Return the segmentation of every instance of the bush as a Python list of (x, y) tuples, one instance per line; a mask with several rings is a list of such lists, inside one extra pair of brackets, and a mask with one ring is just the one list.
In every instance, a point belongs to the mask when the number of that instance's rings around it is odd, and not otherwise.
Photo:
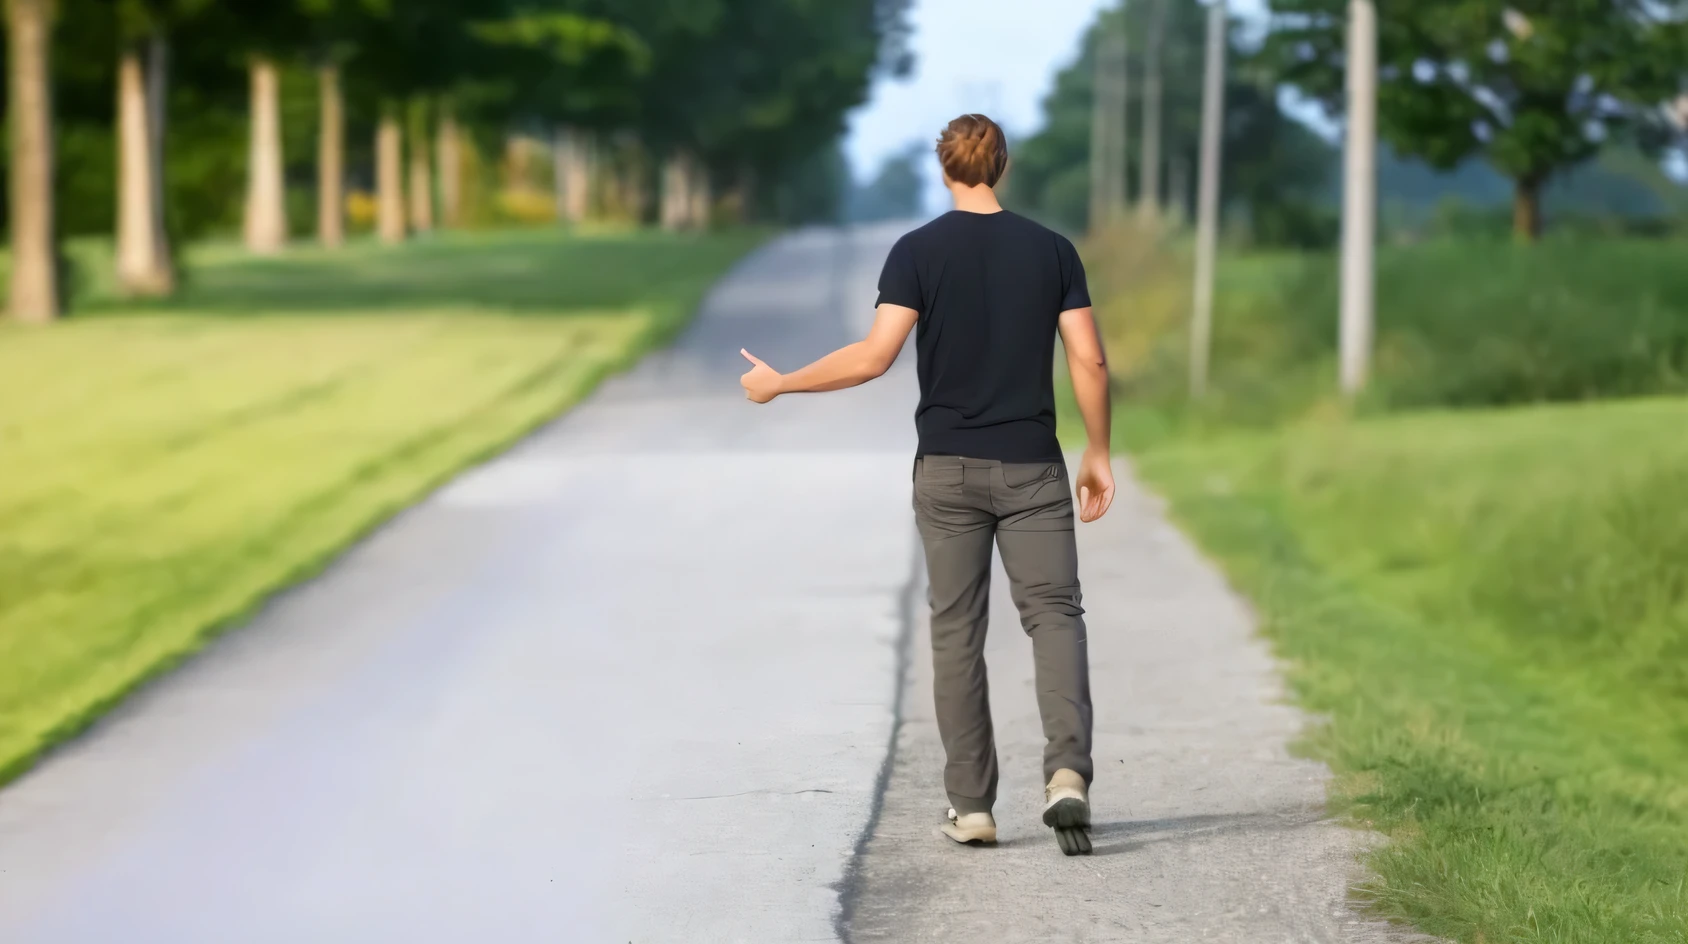
[(1302, 201), (1276, 201), (1259, 204), (1252, 209), (1252, 241), (1261, 246), (1307, 250), (1319, 250), (1332, 248), (1337, 244), (1340, 231), (1340, 219), (1335, 210)]

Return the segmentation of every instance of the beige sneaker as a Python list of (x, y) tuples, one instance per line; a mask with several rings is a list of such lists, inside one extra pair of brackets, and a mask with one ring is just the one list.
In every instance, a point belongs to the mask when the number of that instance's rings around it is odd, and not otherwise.
[(1053, 829), (1063, 853), (1069, 856), (1090, 854), (1093, 850), (1088, 831), (1091, 823), (1086, 785), (1081, 775), (1071, 769), (1061, 769), (1054, 774), (1046, 788), (1046, 805), (1043, 815), (1044, 823)]
[(997, 840), (997, 830), (993, 815), (987, 812), (958, 815), (957, 811), (952, 808), (947, 811), (947, 823), (939, 828), (943, 834), (958, 843), (972, 845), (988, 845), (995, 844)]

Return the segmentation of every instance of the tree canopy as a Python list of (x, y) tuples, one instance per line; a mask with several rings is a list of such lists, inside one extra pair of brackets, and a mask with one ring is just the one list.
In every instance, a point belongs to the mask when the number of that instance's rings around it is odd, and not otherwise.
[[(1387, 0), (1379, 3), (1379, 131), (1395, 150), (1447, 170), (1478, 154), (1515, 182), (1518, 235), (1532, 238), (1540, 228), (1539, 198), (1546, 182), (1591, 158), (1610, 141), (1656, 147), (1669, 133), (1666, 106), (1680, 93), (1688, 51), (1688, 5), (1677, 0)], [(1344, 111), (1346, 0), (1271, 0), (1273, 23), (1266, 52), (1279, 78), (1326, 105), (1334, 116)]]
[[(717, 174), (750, 180), (762, 188), (748, 204), (774, 213), (783, 202), (774, 192), (789, 183), (801, 190), (829, 161), (847, 111), (864, 101), (875, 75), (908, 69), (906, 0), (409, 0), (61, 0), (52, 58), (58, 148), (57, 201), (61, 233), (111, 232), (113, 204), (115, 54), (119, 45), (160, 33), (169, 39), (167, 218), (185, 236), (230, 228), (238, 221), (247, 136), (245, 63), (254, 52), (274, 57), (282, 66), (282, 126), (289, 180), (309, 181), (316, 131), (312, 67), (326, 59), (341, 63), (347, 102), (348, 172), (356, 182), (372, 178), (370, 132), (382, 104), (419, 97), (451, 103), (470, 131), (493, 139), (508, 131), (561, 125), (634, 137), (653, 153), (685, 146)], [(290, 213), (309, 214), (308, 193), (289, 199)]]

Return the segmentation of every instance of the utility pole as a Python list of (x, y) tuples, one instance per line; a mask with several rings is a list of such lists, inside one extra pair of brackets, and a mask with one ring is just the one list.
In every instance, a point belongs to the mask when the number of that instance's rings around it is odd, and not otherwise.
[(1166, 9), (1166, 0), (1150, 0), (1148, 32), (1144, 44), (1144, 67), (1143, 104), (1139, 178), (1138, 215), (1145, 222), (1154, 223), (1160, 216), (1162, 203), (1161, 188), (1162, 90), (1161, 47), (1164, 40)]
[(1366, 383), (1372, 344), (1374, 313), (1374, 253), (1376, 226), (1377, 69), (1377, 21), (1374, 0), (1349, 0), (1346, 91), (1347, 109), (1341, 274), (1340, 347), (1340, 382), (1344, 394), (1357, 394)]
[(1104, 23), (1095, 52), (1090, 168), (1090, 204), (1089, 219), (1091, 231), (1096, 232), (1120, 216), (1126, 204), (1126, 102), (1128, 89), (1127, 40), (1122, 19), (1117, 27)]
[(1226, 0), (1211, 0), (1208, 11), (1201, 133), (1195, 269), (1190, 345), (1190, 391), (1193, 398), (1202, 397), (1207, 385), (1211, 348), (1212, 316), (1219, 216), (1222, 123), (1224, 108), (1225, 63), (1228, 41)]

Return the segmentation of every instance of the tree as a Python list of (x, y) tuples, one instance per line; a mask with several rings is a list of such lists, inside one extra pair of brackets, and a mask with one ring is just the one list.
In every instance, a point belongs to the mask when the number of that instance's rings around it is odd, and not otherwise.
[(463, 209), (462, 190), (463, 164), (463, 140), (454, 109), (449, 98), (440, 102), (436, 136), (436, 158), (442, 227), (453, 228), (461, 226)]
[(246, 246), (252, 253), (274, 254), (283, 248), (288, 238), (286, 209), (283, 145), (281, 133), (279, 64), (273, 56), (254, 52), (249, 59), (250, 81), (250, 145), (248, 163), (248, 184), (243, 232)]
[(1091, 56), (1095, 64), (1092, 71), (1088, 208), (1087, 223), (1093, 233), (1116, 221), (1127, 201), (1127, 122), (1129, 95), (1129, 37), (1124, 24), (1103, 22), (1102, 33)]
[(341, 245), (344, 237), (344, 216), (345, 130), (344, 99), (340, 79), (340, 67), (337, 62), (325, 61), (318, 66), (319, 101), (318, 169), (318, 205), (317, 222), (318, 240), (325, 247), (333, 248)]
[(631, 23), (612, 20), (606, 16), (590, 15), (561, 0), (554, 0), (550, 7), (526, 7), (503, 19), (476, 25), (476, 35), (500, 51), (499, 72), (506, 77), (502, 84), (479, 81), (482, 117), (496, 110), (507, 120), (518, 115), (549, 127), (553, 166), (553, 184), (559, 223), (581, 223), (588, 213), (593, 135), (630, 124), (637, 112), (636, 84), (650, 65), (650, 48)]
[(348, 62), (355, 60), (358, 39), (368, 31), (369, 25), (391, 14), (390, 0), (296, 0), (298, 13), (304, 22), (305, 44), (310, 59), (314, 62), (318, 86), (317, 175), (317, 239), (325, 248), (340, 247), (344, 238), (344, 190), (346, 166), (346, 94), (342, 75)]
[[(1514, 182), (1514, 233), (1520, 240), (1534, 240), (1542, 229), (1540, 198), (1547, 181), (1587, 160), (1613, 139), (1651, 140), (1667, 119), (1663, 103), (1677, 95), (1688, 48), (1688, 5), (1676, 0), (1417, 0), (1387, 6), (1379, 15), (1379, 133), (1396, 150), (1447, 170), (1479, 154)], [(1344, 82), (1346, 0), (1272, 0), (1273, 26), (1267, 48), (1281, 78), (1340, 114)]]
[(174, 274), (164, 217), (163, 157), (165, 125), (167, 26), (171, 10), (139, 0), (120, 0), (114, 11), (118, 27), (117, 100), (117, 169), (118, 189), (115, 248), (115, 271), (120, 287), (129, 294), (157, 296), (170, 294), (174, 286)]
[(312, 13), (319, 9), (318, 0), (273, 0), (256, 4), (217, 4), (216, 11), (220, 30), (238, 39), (233, 45), (234, 54), (242, 59), (247, 73), (249, 98), (247, 113), (248, 122), (247, 181), (242, 227), (246, 249), (259, 254), (272, 254), (283, 250), (289, 235), (287, 214), (285, 159), (282, 131), (281, 96), (282, 62), (304, 54), (311, 44)]
[(8, 306), (10, 316), (24, 322), (47, 322), (57, 317), (59, 306), (54, 229), (53, 178), (53, 120), (50, 87), (50, 40), (53, 0), (7, 0), (8, 50), (8, 123), (10, 127), (10, 227), (12, 266)]
[(403, 175), (403, 136), (396, 107), (388, 103), (382, 110), (376, 133), (375, 162), (377, 217), (377, 236), (383, 243), (403, 242), (407, 233), (404, 202)]
[[(1335, 159), (1334, 149), (1310, 130), (1287, 115), (1278, 107), (1275, 73), (1262, 67), (1257, 51), (1245, 39), (1244, 24), (1234, 23), (1227, 39), (1230, 67), (1225, 75), (1221, 208), (1244, 210), (1257, 235), (1268, 232), (1272, 220), (1319, 200)], [(1103, 38), (1118, 29), (1121, 16), (1132, 36), (1149, 32), (1150, 6), (1135, 3), (1101, 13), (1081, 40), (1076, 59), (1056, 74), (1052, 89), (1043, 102), (1044, 127), (1016, 145), (1004, 195), (1006, 204), (1069, 231), (1083, 230), (1088, 216), (1096, 63)], [(1172, 205), (1185, 204), (1198, 160), (1207, 20), (1206, 6), (1194, 0), (1165, 0), (1163, 41), (1159, 45), (1163, 105), (1161, 153), (1164, 164), (1178, 173), (1169, 176)], [(1122, 191), (1127, 177), (1140, 170), (1140, 154), (1126, 154), (1113, 173)], [(1130, 114), (1143, 107), (1141, 83), (1131, 83)]]
[[(714, 179), (755, 180), (770, 184), (796, 174), (841, 135), (847, 111), (863, 101), (876, 74), (904, 72), (912, 65), (906, 50), (908, 0), (831, 0), (823, 5), (803, 0), (738, 0), (728, 3), (699, 0), (633, 0), (627, 5), (640, 11), (636, 22), (656, 24), (648, 38), (654, 63), (640, 84), (638, 126), (643, 137), (661, 154), (686, 153), (701, 169), (674, 179), (686, 181), (688, 195), (713, 185)], [(704, 200), (693, 196), (694, 210)]]
[(409, 164), (408, 195), (409, 224), (412, 232), (427, 233), (434, 229), (433, 169), (430, 160), (428, 99), (419, 96), (412, 99), (409, 105), (407, 120)]
[(1149, 31), (1144, 40), (1143, 63), (1144, 68), (1141, 152), (1139, 164), (1139, 180), (1138, 212), (1141, 218), (1152, 223), (1159, 219), (1162, 201), (1161, 186), (1162, 80), (1160, 55), (1164, 40), (1166, 5), (1169, 0), (1151, 0)]

